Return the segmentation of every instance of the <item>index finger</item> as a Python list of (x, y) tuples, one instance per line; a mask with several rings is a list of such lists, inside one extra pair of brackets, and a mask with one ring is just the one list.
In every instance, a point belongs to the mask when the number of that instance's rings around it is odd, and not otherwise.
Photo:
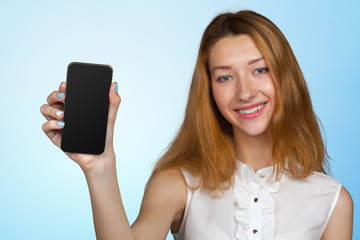
[(66, 82), (61, 82), (60, 86), (59, 87), (59, 91), (61, 92), (65, 92), (66, 88)]

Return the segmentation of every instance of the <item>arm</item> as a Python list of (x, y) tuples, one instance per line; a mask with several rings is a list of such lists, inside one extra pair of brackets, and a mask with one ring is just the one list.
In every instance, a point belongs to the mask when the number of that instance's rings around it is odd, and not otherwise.
[(96, 235), (98, 240), (113, 239), (140, 240), (165, 239), (169, 230), (171, 225), (181, 222), (183, 212), (185, 208), (187, 197), (187, 193), (186, 184), (179, 169), (169, 169), (163, 171), (156, 175), (150, 180), (143, 199), (139, 215), (134, 224), (130, 227), (122, 202), (115, 171), (111, 172), (107, 171), (103, 174), (93, 172), (85, 174), (88, 183), (91, 199)]
[(112, 240), (119, 239), (134, 240), (135, 238), (130, 228), (126, 214), (123, 206), (115, 170), (115, 168), (110, 168), (109, 171), (97, 171), (94, 169), (88, 172), (84, 171), (88, 185), (90, 195), (93, 214), (93, 218), (96, 235), (96, 239), (101, 240)]
[(339, 197), (331, 217), (330, 218), (328, 223), (322, 236), (321, 240), (352, 240), (353, 222), (353, 201), (348, 191), (342, 186)]
[[(170, 225), (181, 222), (182, 210), (185, 207), (187, 195), (186, 185), (180, 170), (165, 170), (152, 178), (149, 184), (145, 194), (139, 216), (131, 229), (123, 205), (118, 184), (116, 172), (116, 159), (113, 147), (113, 138), (115, 121), (118, 108), (121, 100), (115, 88), (115, 82), (110, 87), (109, 96), (110, 103), (106, 138), (105, 151), (99, 155), (77, 153), (63, 152), (80, 166), (85, 175), (89, 189), (93, 213), (96, 235), (98, 240), (111, 240), (120, 239), (124, 240), (145, 239), (149, 240), (164, 238), (168, 232)], [(47, 120), (42, 126), (43, 131), (56, 146), (60, 148), (63, 126), (58, 126), (56, 123), (63, 120), (63, 116), (65, 95), (57, 95), (60, 93), (64, 93), (66, 89), (66, 84), (62, 83), (58, 91), (53, 91), (47, 98), (48, 103), (41, 106), (40, 111)]]
[(180, 169), (167, 169), (154, 176), (150, 181), (145, 191), (138, 218), (135, 221), (132, 226), (133, 232), (137, 240), (152, 240), (165, 239), (170, 228), (171, 227), (172, 232), (176, 232), (179, 230), (187, 201), (187, 186), (183, 175)]

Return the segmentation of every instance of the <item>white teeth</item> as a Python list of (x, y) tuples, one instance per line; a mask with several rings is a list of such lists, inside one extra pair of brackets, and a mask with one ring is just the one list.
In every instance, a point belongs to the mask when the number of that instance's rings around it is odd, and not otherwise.
[(258, 106), (247, 110), (238, 110), (238, 112), (240, 112), (242, 114), (249, 114), (260, 110), (265, 104), (262, 104)]

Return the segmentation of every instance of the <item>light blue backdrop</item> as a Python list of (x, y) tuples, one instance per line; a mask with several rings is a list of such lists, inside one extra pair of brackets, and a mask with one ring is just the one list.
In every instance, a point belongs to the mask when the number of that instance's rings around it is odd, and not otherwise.
[[(114, 69), (114, 81), (118, 81), (120, 94), (123, 100), (118, 113), (115, 131), (115, 144), (119, 183), (129, 221), (133, 222), (137, 216), (145, 184), (151, 171), (153, 164), (174, 136), (182, 120), (190, 82), (202, 32), (216, 14), (229, 10), (252, 9), (272, 19), (284, 33), (294, 50), (308, 83), (315, 109), (326, 130), (328, 151), (332, 159), (332, 175), (348, 189), (354, 199), (355, 211), (354, 239), (360, 239), (360, 201), (359, 154), (360, 116), (358, 109), (360, 82), (359, 74), (360, 50), (360, 5), (358, 1), (270, 1), (266, 0), (226, 1), (151, 1), (0, 1), (0, 115), (0, 239), (78, 239), (95, 239), (90, 201), (84, 176), (80, 168), (50, 142), (40, 127), (46, 120), (40, 113), (40, 107), (52, 91), (57, 90), (60, 82), (65, 80), (68, 62), (77, 61), (111, 64)], [(90, 111), (84, 120), (92, 121)]]

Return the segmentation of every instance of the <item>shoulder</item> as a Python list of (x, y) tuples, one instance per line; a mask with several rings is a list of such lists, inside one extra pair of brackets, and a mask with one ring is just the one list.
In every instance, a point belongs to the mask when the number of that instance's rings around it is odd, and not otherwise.
[(292, 204), (296, 205), (300, 204), (301, 205), (305, 204), (307, 210), (302, 213), (312, 215), (316, 210), (316, 215), (319, 222), (323, 227), (322, 232), (325, 227), (331, 215), (339, 197), (340, 192), (342, 187), (341, 183), (335, 179), (322, 173), (314, 172), (308, 176), (304, 179), (298, 179), (288, 173), (284, 175), (286, 176), (281, 181), (280, 190), (283, 194), (281, 199), (286, 199), (290, 198), (293, 199)]
[(291, 173), (286, 172), (283, 183), (284, 184), (291, 188), (294, 188), (305, 194), (306, 193), (313, 195), (311, 196), (327, 195), (329, 198), (331, 194), (333, 198), (337, 198), (341, 188), (342, 184), (334, 178), (322, 173), (318, 172), (314, 172), (305, 178), (301, 179), (296, 178), (290, 174)]
[(145, 194), (151, 195), (155, 198), (158, 198), (178, 201), (186, 203), (187, 187), (184, 176), (182, 172), (179, 168), (172, 168), (166, 169), (161, 171), (150, 178), (145, 190)]
[[(153, 175), (149, 180), (146, 186), (144, 196), (141, 205), (139, 214), (132, 226), (132, 228), (136, 236), (140, 236), (144, 232), (148, 234), (146, 239), (154, 239), (165, 238), (170, 226), (176, 225), (180, 221), (185, 208), (187, 200), (187, 187), (181, 170), (174, 168), (163, 170)], [(160, 237), (157, 232), (159, 232), (166, 234)], [(156, 229), (154, 229), (154, 222), (158, 223)]]
[(282, 184), (289, 188), (298, 190), (300, 194), (304, 194), (304, 196), (308, 194), (314, 197), (324, 196), (326, 198), (333, 198), (331, 199), (337, 198), (341, 190), (342, 184), (334, 178), (322, 173), (318, 172), (314, 172), (305, 178), (301, 179), (296, 178), (289, 173), (290, 172), (285, 172), (285, 175)]
[[(172, 230), (177, 231), (180, 226), (182, 219), (183, 214), (187, 203), (187, 186), (183, 171), (179, 168), (170, 168), (161, 171), (151, 177), (145, 191), (142, 207), (144, 209), (152, 209), (149, 211), (154, 211), (154, 209), (161, 209), (168, 214), (170, 214), (171, 222), (171, 226)], [(158, 210), (156, 214), (159, 214)]]
[(309, 214), (316, 214), (313, 219), (321, 219), (322, 231), (321, 230), (322, 240), (345, 239), (351, 239), (353, 215), (353, 202), (349, 193), (342, 185), (339, 181), (332, 177), (322, 173), (315, 172), (303, 179), (295, 179), (290, 173), (286, 173), (282, 185), (286, 188), (293, 199), (296, 199), (295, 203), (309, 203), (308, 205), (310, 210)]
[(313, 174), (307, 177), (307, 178), (317, 190), (317, 192), (321, 192), (325, 198), (329, 198), (329, 203), (331, 203), (327, 219), (325, 223), (323, 231), (322, 240), (342, 239), (352, 239), (353, 206), (353, 201), (350, 194), (346, 189), (340, 182), (333, 178), (327, 175), (318, 172), (314, 172)]
[(334, 178), (323, 173), (318, 172), (314, 172), (306, 178), (307, 180), (312, 182), (313, 183), (317, 184), (321, 184), (321, 185), (325, 183), (329, 185), (337, 186), (339, 188), (341, 187), (341, 183)]
[(344, 239), (352, 239), (353, 217), (353, 211), (354, 207), (352, 198), (348, 191), (342, 186), (339, 196), (332, 214), (322, 236), (321, 240)]
[(149, 182), (160, 181), (164, 180), (168, 180), (176, 182), (183, 182), (184, 178), (182, 172), (183, 171), (179, 168), (167, 168), (169, 169), (162, 170), (159, 172), (153, 175), (149, 180)]

